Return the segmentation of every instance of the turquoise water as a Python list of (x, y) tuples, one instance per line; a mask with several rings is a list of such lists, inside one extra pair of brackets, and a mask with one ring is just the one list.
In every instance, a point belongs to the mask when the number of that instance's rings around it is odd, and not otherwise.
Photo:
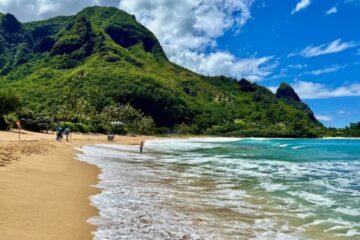
[(166, 140), (158, 140), (145, 142), (145, 154), (140, 155), (136, 146), (110, 146), (102, 145), (83, 148), (84, 153), (80, 158), (100, 166), (103, 170), (99, 186), (104, 191), (91, 200), (100, 210), (100, 217), (92, 219), (93, 223), (99, 225), (96, 239), (122, 239), (121, 236), (138, 239), (274, 239), (360, 239), (360, 140), (340, 139), (333, 140), (265, 139), (231, 139), (209, 138), (208, 139)]

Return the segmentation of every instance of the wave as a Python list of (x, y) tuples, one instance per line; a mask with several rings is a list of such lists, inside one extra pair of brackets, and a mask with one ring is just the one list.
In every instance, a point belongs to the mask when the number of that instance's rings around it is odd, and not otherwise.
[(288, 144), (282, 144), (277, 146), (281, 147), (280, 148), (288, 147), (290, 145)]
[(305, 146), (294, 146), (296, 147), (292, 147), (292, 149), (297, 150), (298, 149), (305, 148)]

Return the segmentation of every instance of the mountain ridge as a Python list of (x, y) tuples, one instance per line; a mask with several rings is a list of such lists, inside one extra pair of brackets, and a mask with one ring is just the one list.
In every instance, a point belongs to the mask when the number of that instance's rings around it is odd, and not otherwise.
[(182, 133), (226, 135), (263, 136), (316, 136), (324, 128), (315, 118), (309, 107), (300, 101), (290, 101), (286, 98), (275, 95), (266, 88), (243, 79), (239, 81), (222, 76), (214, 77), (203, 76), (170, 62), (154, 34), (136, 21), (135, 17), (115, 8), (107, 7), (90, 7), (80, 11), (76, 16), (58, 17), (19, 25), (8, 32), (8, 23), (17, 25), (15, 20), (7, 15), (0, 15), (1, 26), (0, 33), (4, 33), (0, 39), (0, 83), (3, 89), (14, 89), (20, 93), (24, 106), (32, 111), (34, 115), (51, 115), (56, 117), (59, 108), (69, 97), (63, 97), (71, 91), (72, 98), (83, 99), (98, 112), (102, 111), (106, 106), (113, 103), (130, 104), (153, 118), (158, 128), (166, 127), (170, 131)]

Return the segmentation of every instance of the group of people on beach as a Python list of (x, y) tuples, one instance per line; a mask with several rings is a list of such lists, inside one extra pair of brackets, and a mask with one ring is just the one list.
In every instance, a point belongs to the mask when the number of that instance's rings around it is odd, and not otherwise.
[(68, 140), (69, 142), (69, 138), (71, 134), (71, 131), (69, 127), (65, 127), (65, 128), (58, 126), (56, 129), (56, 140), (60, 142), (61, 142), (64, 136), (65, 136), (67, 142)]
[[(59, 126), (57, 127), (56, 128), (56, 140), (60, 142), (61, 142), (65, 135), (66, 142), (67, 141), (69, 141), (69, 139), (71, 136), (71, 131), (69, 127), (65, 127), (65, 128)], [(107, 137), (108, 141), (114, 142), (115, 136), (113, 133), (107, 133)], [(140, 145), (140, 149), (139, 149), (141, 154), (143, 153), (144, 145), (144, 141), (141, 141), (139, 147)]]

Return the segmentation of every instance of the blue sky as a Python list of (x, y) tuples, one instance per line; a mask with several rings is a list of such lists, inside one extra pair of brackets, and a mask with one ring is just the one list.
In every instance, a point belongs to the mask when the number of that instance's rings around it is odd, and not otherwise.
[(117, 7), (135, 15), (139, 21), (156, 34), (170, 60), (204, 75), (225, 75), (239, 79), (245, 78), (265, 86), (274, 91), (281, 82), (286, 82), (292, 85), (306, 103), (314, 110), (315, 114), (326, 126), (343, 127), (352, 122), (360, 122), (360, 0), (241, 0), (83, 0), (79, 1), (67, 0), (0, 0), (0, 12), (10, 12), (23, 22), (45, 19), (53, 16), (74, 14), (87, 6), (99, 5)]
[[(360, 5), (355, 2), (333, 1), (310, 1), (309, 6), (293, 14), (292, 11), (299, 1), (264, 1), (252, 7), (252, 17), (242, 29), (241, 33), (235, 36), (230, 31), (218, 40), (219, 46), (223, 46), (226, 50), (240, 57), (244, 57), (253, 54), (257, 56), (274, 56), (278, 64), (268, 76), (261, 80), (260, 84), (271, 87), (277, 86), (282, 82), (291, 83), (310, 106), (325, 125), (330, 126), (343, 127), (351, 122), (360, 121), (360, 86), (351, 86), (360, 83)], [(309, 56), (305, 54), (300, 54), (304, 49), (319, 46), (324, 49), (334, 41), (340, 45), (345, 43), (343, 51), (340, 47), (338, 52), (331, 52), (316, 56)], [(306, 90), (303, 86), (307, 86), (317, 91)], [(333, 8), (331, 15), (326, 12)], [(300, 82), (313, 83), (305, 85)], [(353, 87), (353, 92), (349, 91)]]

